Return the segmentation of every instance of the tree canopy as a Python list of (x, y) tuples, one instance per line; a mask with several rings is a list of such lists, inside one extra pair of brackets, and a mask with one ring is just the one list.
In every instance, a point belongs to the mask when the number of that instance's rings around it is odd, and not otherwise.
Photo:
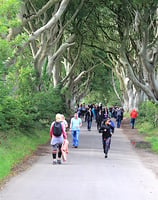
[[(68, 108), (72, 108), (75, 103), (93, 94), (94, 101), (106, 101), (103, 103), (107, 103), (112, 99), (116, 99), (114, 103), (119, 101), (125, 110), (130, 110), (134, 107), (137, 108), (140, 103), (148, 99), (158, 104), (158, 82), (157, 78), (158, 56), (158, 3), (153, 0), (149, 1), (145, 0), (134, 0), (130, 1), (126, 0), (109, 0), (105, 1), (99, 0), (43, 0), (39, 1), (35, 0), (0, 0), (1, 5), (0, 10), (0, 69), (0, 82), (1, 94), (6, 97), (6, 102), (8, 102), (8, 97), (21, 102), (21, 107), (24, 104), (27, 111), (27, 104), (32, 107), (31, 113), (37, 112), (38, 108), (34, 101), (35, 95), (43, 94), (47, 95), (47, 92), (55, 90), (60, 91), (62, 100), (66, 104)], [(4, 98), (1, 98), (1, 105), (5, 104)]]

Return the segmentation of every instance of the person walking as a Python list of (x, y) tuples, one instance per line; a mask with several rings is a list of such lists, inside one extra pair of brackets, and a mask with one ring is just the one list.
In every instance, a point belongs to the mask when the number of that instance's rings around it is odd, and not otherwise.
[(117, 110), (115, 111), (117, 111), (116, 115), (117, 127), (118, 128), (120, 128), (121, 124), (121, 122), (123, 119), (123, 112), (122, 108), (117, 108)]
[(81, 118), (78, 117), (78, 113), (76, 111), (73, 118), (71, 118), (70, 127), (70, 129), (72, 137), (72, 148), (78, 148), (79, 143), (79, 139), (80, 127), (82, 126), (82, 122)]
[(92, 110), (92, 112), (94, 120), (96, 120), (96, 108), (94, 104), (93, 105), (93, 106), (91, 110)]
[[(50, 133), (52, 149), (53, 164), (55, 165), (56, 164), (61, 164), (61, 158), (62, 154), (61, 149), (64, 139), (67, 139), (67, 135), (65, 131), (65, 128), (63, 123), (61, 123), (61, 114), (57, 113), (59, 114), (56, 114), (56, 119), (51, 125), (50, 129)], [(58, 153), (58, 158), (56, 158), (57, 156)]]
[(109, 116), (108, 118), (110, 127), (110, 131), (113, 135), (115, 129), (115, 125), (111, 118)]
[(64, 124), (65, 132), (68, 127), (68, 122), (66, 120), (64, 115), (62, 113), (61, 116), (61, 122)]
[(106, 119), (105, 119), (99, 130), (100, 133), (102, 133), (102, 138), (103, 150), (105, 154), (105, 158), (109, 157), (108, 156), (108, 152), (110, 148), (111, 140), (112, 132), (111, 134), (110, 127), (111, 129), (110, 124), (110, 119), (108, 118)]
[(103, 115), (104, 119), (107, 119), (108, 117), (109, 112), (108, 111), (107, 107), (105, 106), (103, 109)]
[(135, 120), (137, 117), (137, 113), (135, 109), (133, 109), (130, 113), (130, 119), (131, 117), (130, 122), (131, 128), (134, 129), (135, 121)]
[(89, 107), (87, 113), (86, 111), (86, 115), (85, 118), (86, 116), (87, 127), (88, 131), (91, 131), (91, 128), (93, 115), (91, 107)]
[(100, 128), (103, 120), (103, 115), (101, 109), (97, 112), (96, 118), (97, 128), (98, 132)]

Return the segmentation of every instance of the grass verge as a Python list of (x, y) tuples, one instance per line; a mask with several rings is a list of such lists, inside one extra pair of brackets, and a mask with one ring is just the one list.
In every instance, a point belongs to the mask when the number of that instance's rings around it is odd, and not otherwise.
[[(4, 138), (4, 134), (5, 133), (1, 134), (0, 141), (0, 182), (10, 174), (13, 167), (20, 162), (27, 156), (31, 155), (37, 148), (40, 144), (43, 144), (49, 141), (49, 133), (48, 129), (43, 129), (41, 130), (33, 130), (33, 131), (26, 134), (24, 133), (16, 132), (16, 134), (14, 133), (7, 133), (7, 136), (6, 133)], [(3, 134), (3, 138), (2, 136)]]
[(145, 140), (151, 144), (152, 151), (156, 152), (157, 154), (158, 152), (158, 130), (157, 126), (155, 129), (153, 126), (154, 125), (148, 122), (138, 123), (140, 122), (138, 122), (136, 126), (136, 127), (140, 134), (146, 135), (145, 136)]

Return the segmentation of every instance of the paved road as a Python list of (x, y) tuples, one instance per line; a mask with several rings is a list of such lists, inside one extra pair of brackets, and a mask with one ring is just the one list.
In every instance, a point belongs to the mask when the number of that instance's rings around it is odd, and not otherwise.
[[(39, 160), (30, 168), (10, 180), (5, 187), (3, 191), (0, 192), (0, 200), (78, 200), (121, 200), (158, 200), (158, 181), (152, 171), (146, 168), (140, 160), (127, 138), (122, 132), (121, 129), (116, 129), (112, 139), (111, 150), (110, 148), (109, 156), (106, 160), (102, 151), (101, 136), (96, 130), (95, 124), (93, 124), (92, 131), (88, 132), (84, 123), (81, 131), (80, 138), (80, 147), (77, 149), (71, 149), (71, 139), (70, 141), (68, 158), (67, 162), (61, 165), (52, 165), (52, 159), (50, 154), (45, 154), (39, 158)], [(47, 149), (50, 149), (49, 145)]]

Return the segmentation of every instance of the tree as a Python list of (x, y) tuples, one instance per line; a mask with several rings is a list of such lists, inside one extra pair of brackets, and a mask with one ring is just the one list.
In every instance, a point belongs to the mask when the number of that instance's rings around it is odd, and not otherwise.
[(106, 51), (109, 59), (111, 63), (111, 67), (120, 81), (124, 98), (123, 98), (127, 103), (124, 102), (127, 110), (138, 106), (138, 104), (145, 100), (146, 97), (155, 102), (157, 102), (157, 96), (156, 98), (157, 90), (156, 72), (157, 60), (157, 30), (156, 25), (157, 7), (157, 3), (153, 1), (149, 2), (143, 1), (144, 2), (134, 1), (128, 2), (124, 1), (120, 1), (116, 2), (112, 1), (107, 1), (105, 2), (100, 2), (102, 7), (99, 9), (100, 13), (97, 18), (96, 23), (98, 23), (99, 33), (101, 35), (100, 40), (102, 39), (102, 44), (106, 44)]
[[(25, 58), (29, 55), (30, 62), (36, 73), (36, 85), (37, 91), (47, 90), (50, 87), (56, 87), (60, 85), (62, 92), (65, 96), (67, 104), (70, 106), (74, 101), (78, 101), (86, 95), (81, 88), (86, 88), (87, 94), (90, 90), (90, 83), (93, 78), (95, 68), (102, 64), (112, 70), (112, 74), (118, 77), (120, 84), (122, 94), (120, 95), (116, 89), (114, 81), (112, 81), (115, 93), (123, 106), (129, 111), (132, 107), (137, 107), (139, 103), (148, 98), (157, 103), (157, 80), (156, 76), (157, 70), (157, 3), (153, 1), (133, 1), (129, 2), (125, 1), (113, 1), (89, 0), (85, 2), (84, 0), (71, 1), (67, 0), (52, 0), (32, 1), (23, 1), (18, 17), (21, 21), (21, 25), (12, 27), (3, 36), (10, 44), (20, 36), (19, 45), (16, 45), (15, 51), (5, 63), (5, 68), (16, 63), (15, 61), (21, 62), (18, 56), (22, 53)], [(30, 46), (31, 54), (28, 53), (28, 45)], [(109, 73), (107, 69), (105, 75)]]
[(115, 21), (117, 25), (117, 31), (119, 35), (120, 41), (119, 55), (115, 58), (116, 64), (119, 60), (119, 65), (123, 67), (125, 74), (129, 79), (128, 83), (131, 84), (130, 88), (132, 89), (134, 94), (134, 88), (136, 91), (135, 99), (138, 95), (140, 97), (138, 103), (140, 103), (142, 98), (140, 95), (141, 93), (144, 97), (143, 91), (147, 95), (150, 100), (157, 102), (157, 83), (155, 74), (156, 70), (157, 62), (157, 45), (156, 25), (155, 16), (156, 18), (157, 4), (153, 1), (149, 2), (130, 2), (130, 4), (126, 5), (128, 9), (128, 13), (126, 13), (123, 5), (117, 7), (113, 10), (117, 17)]

